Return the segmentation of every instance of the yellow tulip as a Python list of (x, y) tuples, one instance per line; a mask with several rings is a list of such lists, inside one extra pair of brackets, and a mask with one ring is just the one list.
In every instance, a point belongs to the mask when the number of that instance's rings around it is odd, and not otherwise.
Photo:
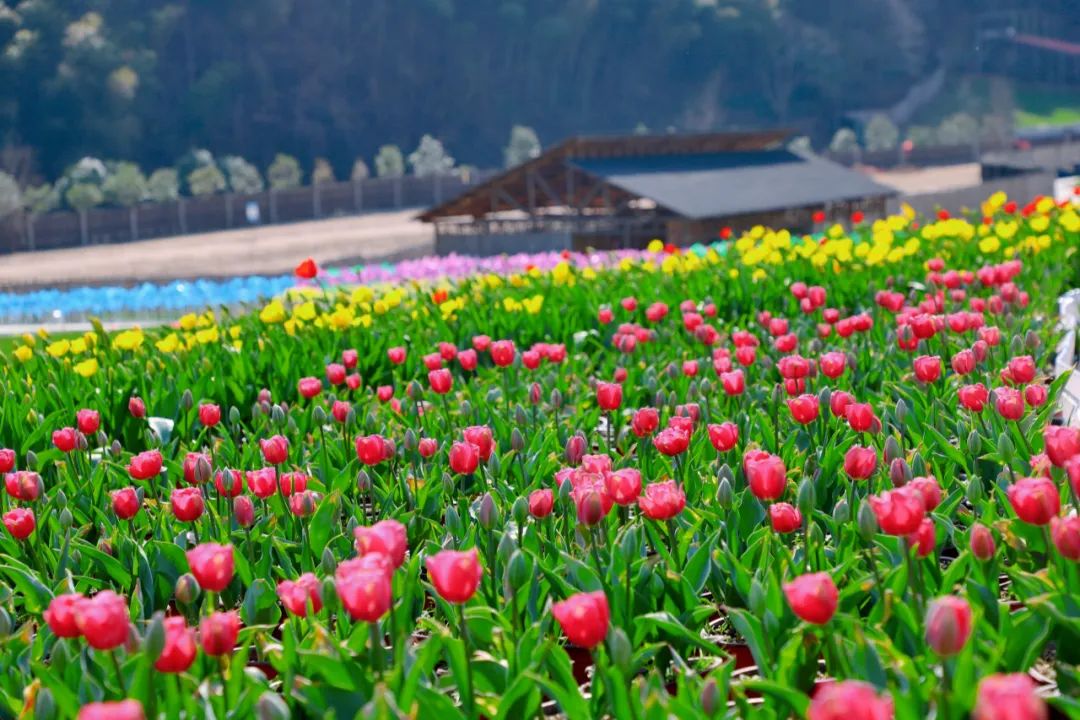
[(189, 331), (195, 329), (198, 319), (194, 313), (190, 313), (182, 316), (179, 320), (179, 325), (182, 330)]
[(100, 367), (96, 358), (90, 358), (76, 364), (73, 369), (79, 375), (87, 379), (95, 374)]
[(274, 300), (269, 303), (260, 311), (259, 316), (260, 320), (266, 324), (274, 324), (283, 322), (286, 316), (285, 309), (282, 303), (278, 300)]
[(15, 350), (14, 354), (17, 359), (24, 363), (30, 360), (33, 356), (33, 352), (30, 346), (26, 345), (22, 345)]
[(155, 343), (156, 348), (161, 352), (166, 353), (174, 353), (179, 346), (180, 342), (178, 335), (175, 333), (170, 333), (169, 335)]
[(63, 339), (49, 344), (46, 348), (46, 353), (55, 358), (61, 358), (68, 354), (70, 350), (70, 341)]

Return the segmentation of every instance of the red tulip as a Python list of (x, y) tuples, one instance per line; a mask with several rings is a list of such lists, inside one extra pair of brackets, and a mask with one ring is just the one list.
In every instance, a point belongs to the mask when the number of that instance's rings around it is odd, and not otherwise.
[(819, 366), (823, 374), (829, 378), (834, 379), (842, 375), (846, 367), (846, 356), (843, 352), (833, 352), (824, 353), (819, 359)]
[(122, 701), (106, 702), (93, 702), (82, 706), (78, 713), (77, 720), (145, 720), (145, 715), (141, 704), (138, 700), (128, 699)]
[(1013, 674), (996, 674), (985, 677), (979, 683), (975, 707), (972, 713), (972, 720), (1048, 720), (1048, 710), (1044, 700), (1037, 694), (1035, 683), (1027, 673), (1015, 673)]
[(937, 356), (920, 356), (914, 360), (914, 369), (916, 378), (921, 382), (926, 383), (932, 383), (939, 379), (941, 372), (941, 359)]
[(819, 224), (824, 223), (826, 219), (826, 215), (824, 211), (818, 210), (812, 213), (811, 219), (814, 224)]
[(241, 625), (237, 611), (229, 611), (227, 612), (215, 612), (203, 618), (199, 627), (199, 639), (204, 652), (209, 656), (216, 657), (232, 653), (236, 646), (236, 641)]
[(935, 477), (931, 476), (917, 477), (911, 481), (910, 486), (918, 491), (924, 500), (924, 506), (927, 513), (935, 509), (942, 501), (942, 491)]
[(833, 616), (837, 608), (839, 596), (837, 588), (829, 573), (822, 572), (799, 576), (782, 587), (788, 603), (797, 617), (812, 624), (825, 625)]
[(659, 413), (656, 408), (646, 407), (635, 411), (632, 417), (631, 424), (631, 429), (635, 436), (642, 438), (652, 435), (656, 430), (659, 424)]
[(214, 427), (221, 421), (221, 410), (218, 405), (210, 403), (200, 403), (198, 410), (198, 414), (199, 422), (205, 427)]
[(960, 375), (965, 375), (970, 373), (974, 370), (976, 362), (976, 356), (972, 350), (963, 350), (955, 354), (951, 359), (951, 365), (954, 371)]
[(446, 394), (450, 392), (453, 382), (453, 378), (451, 372), (444, 368), (431, 371), (427, 374), (431, 390), (438, 394)]
[(139, 398), (134, 396), (129, 399), (128, 406), (129, 414), (138, 420), (146, 416), (146, 408), (144, 402)]
[(359, 358), (358, 351), (355, 349), (347, 349), (342, 352), (342, 362), (347, 369), (353, 369), (357, 367)]
[(422, 458), (426, 459), (431, 457), (438, 451), (438, 442), (432, 438), (421, 438), (418, 443), (417, 449)]
[(186, 455), (182, 465), (182, 471), (185, 482), (189, 484), (200, 484), (210, 478), (207, 476), (202, 476), (198, 471), (200, 464), (200, 460), (204, 461), (201, 472), (205, 472), (209, 470), (210, 457), (202, 453), (189, 452)]
[(249, 490), (257, 497), (264, 499), (270, 497), (278, 492), (278, 486), (276, 478), (276, 471), (271, 467), (255, 470), (247, 471), (246, 476)]
[(754, 364), (756, 360), (756, 349), (752, 346), (741, 346), (736, 348), (735, 355), (737, 362), (744, 367), (748, 367)]
[(312, 377), (305, 377), (298, 380), (298, 391), (302, 397), (309, 399), (314, 398), (322, 392), (322, 382), (318, 378)]
[(1045, 404), (1048, 398), (1048, 391), (1046, 386), (1039, 384), (1033, 384), (1025, 387), (1023, 395), (1027, 404), (1033, 407), (1040, 407)]
[(614, 383), (598, 383), (596, 393), (599, 406), (604, 410), (609, 412), (618, 409), (622, 401), (622, 386)]
[(228, 586), (232, 579), (234, 572), (234, 555), (232, 546), (213, 543), (202, 543), (186, 553), (190, 569), (200, 587), (204, 590), (214, 592), (221, 592)]
[(463, 475), (469, 475), (473, 473), (477, 470), (479, 463), (479, 449), (474, 445), (467, 442), (454, 442), (450, 449), (449, 456), (449, 463), (451, 468), (455, 473)]
[(1007, 367), (1007, 371), (1013, 383), (1019, 385), (1030, 383), (1034, 378), (1036, 374), (1036, 368), (1034, 360), (1031, 356), (1019, 356), (1009, 360)]
[(783, 378), (789, 380), (804, 378), (809, 374), (810, 368), (810, 363), (804, 358), (798, 355), (789, 355), (780, 359), (777, 364), (777, 368)]
[(623, 367), (619, 367), (615, 369), (613, 377), (615, 383), (620, 385), (627, 380), (628, 374), (627, 370)]
[(992, 347), (997, 346), (1001, 341), (1001, 331), (995, 326), (989, 326), (978, 329), (978, 338)]
[(1052, 518), (1050, 527), (1052, 540), (1059, 553), (1064, 557), (1070, 560), (1076, 561), (1080, 560), (1080, 517), (1073, 515), (1062, 518), (1056, 517)]
[(854, 396), (845, 391), (839, 390), (831, 393), (830, 398), (830, 409), (834, 417), (841, 418), (846, 418), (846, 410), (848, 406), (855, 402)]
[(852, 402), (845, 408), (845, 417), (850, 427), (857, 432), (864, 432), (873, 431), (877, 419), (870, 404), (866, 403), (856, 403)]
[(298, 517), (305, 517), (309, 516), (315, 511), (320, 495), (310, 490), (305, 490), (288, 496), (288, 506), (292, 514)]
[(915, 548), (917, 557), (922, 558), (929, 556), (935, 548), (936, 544), (936, 530), (933, 522), (929, 517), (925, 517), (921, 522), (917, 530), (906, 537), (908, 543), (911, 547)]
[[(631, 468), (625, 468), (604, 474), (604, 479), (607, 490), (615, 503), (626, 506), (639, 502), (642, 488), (642, 479), (641, 474), (638, 470)], [(644, 512), (649, 517), (654, 517), (646, 511)], [(685, 505), (685, 496), (682, 501)]]
[(794, 297), (799, 300), (807, 297), (808, 287), (805, 282), (797, 281), (790, 284), (789, 290)]
[(165, 673), (178, 673), (185, 672), (194, 662), (197, 652), (193, 629), (187, 627), (185, 619), (178, 616), (166, 618), (164, 622), (165, 636), (165, 644), (154, 665), (155, 670)]
[(819, 401), (816, 395), (808, 394), (803, 394), (796, 398), (790, 399), (787, 402), (791, 414), (794, 421), (800, 424), (808, 424), (814, 421), (818, 417), (819, 411)]
[(638, 498), (638, 505), (644, 515), (650, 519), (657, 520), (667, 520), (677, 516), (686, 506), (686, 496), (682, 489), (672, 480), (662, 482), (652, 483), (646, 487), (643, 495)]
[(872, 476), (877, 466), (877, 453), (875, 448), (855, 445), (848, 449), (844, 458), (844, 471), (852, 480), (865, 480)]
[(127, 602), (125, 598), (109, 590), (103, 590), (92, 598), (81, 601), (74, 606), (75, 621), (79, 631), (85, 638), (90, 646), (97, 650), (111, 650), (124, 644), (128, 640), (130, 622)]
[(279, 434), (267, 439), (260, 440), (260, 447), (265, 461), (272, 465), (282, 464), (287, 460), (289, 448), (289, 443), (287, 439)]
[(289, 612), (298, 617), (307, 617), (309, 604), (313, 613), (318, 613), (322, 608), (322, 584), (313, 573), (304, 573), (296, 581), (286, 580), (278, 582), (277, 593), (281, 602)]
[(978, 560), (986, 561), (994, 557), (996, 551), (996, 547), (993, 535), (990, 529), (981, 523), (977, 523), (972, 526), (970, 534), (969, 546), (972, 553)]
[(353, 620), (374, 623), (390, 610), (393, 600), (392, 595), (391, 568), (386, 557), (376, 553), (339, 564), (335, 577), (336, 590), (343, 605)]
[(4, 474), (4, 479), (6, 491), (13, 498), (26, 502), (36, 501), (41, 495), (43, 486), (41, 478), (38, 473), (30, 471), (18, 471)]
[(364, 556), (371, 553), (379, 553), (385, 555), (395, 569), (400, 567), (404, 562), (408, 545), (406, 527), (396, 520), (388, 519), (376, 523), (369, 527), (359, 526), (354, 529), (355, 546), (359, 555)]
[(815, 308), (822, 306), (826, 302), (827, 296), (825, 288), (818, 286), (811, 286), (808, 291), (808, 297)]
[(387, 459), (386, 448), (386, 441), (381, 435), (373, 434), (374, 435), (360, 436), (356, 438), (355, 446), (358, 459), (365, 465), (372, 466), (376, 465)]
[(751, 491), (758, 500), (767, 501), (776, 500), (782, 496), (786, 487), (786, 468), (781, 458), (763, 451), (751, 451), (744, 456), (743, 467)]
[(475, 593), (483, 574), (483, 570), (479, 562), (476, 548), (463, 551), (444, 550), (426, 559), (425, 566), (438, 594), (446, 601), (455, 604), (462, 604), (468, 601)]
[(789, 333), (789, 323), (785, 318), (777, 317), (773, 317), (768, 320), (767, 326), (770, 334), (775, 337)]
[(62, 452), (66, 453), (70, 453), (77, 447), (78, 441), (78, 435), (76, 430), (70, 427), (66, 427), (52, 432), (52, 441), (54, 446)]
[(313, 259), (309, 257), (300, 262), (296, 267), (294, 272), (297, 277), (303, 279), (312, 279), (316, 277), (318, 273), (318, 269), (317, 265)]
[[(340, 385), (344, 383), (347, 375), (347, 370), (344, 365), (336, 363), (329, 363), (325, 369), (327, 377), (330, 384), (335, 385)], [(321, 381), (320, 383), (320, 391), (321, 389)]]
[(194, 522), (204, 513), (204, 502), (201, 490), (195, 487), (173, 489), (170, 496), (170, 503), (173, 513), (177, 519), (183, 522)]
[(1060, 497), (1058, 489), (1052, 480), (1044, 477), (1021, 478), (1007, 488), (1007, 495), (1013, 509), (1021, 520), (1032, 525), (1047, 525), (1053, 517), (1057, 516), (1060, 510)]
[(907, 536), (917, 531), (925, 515), (925, 503), (920, 492), (909, 486), (886, 491), (878, 496), (872, 495), (867, 498), (880, 528), (884, 533), (897, 536)]
[(1003, 418), (1010, 420), (1018, 420), (1023, 416), (1025, 408), (1023, 395), (1018, 390), (1007, 387), (1001, 387), (994, 390), (996, 398), (995, 404), (998, 412)]
[(690, 435), (684, 431), (676, 428), (669, 427), (656, 434), (653, 438), (654, 446), (663, 454), (669, 456), (676, 456), (686, 451), (689, 446)]
[(500, 340), (492, 343), (490, 347), (490, 355), (495, 365), (501, 367), (506, 367), (513, 363), (516, 353), (515, 347), (513, 342), (509, 340)]
[(789, 503), (782, 502), (779, 502), (769, 505), (769, 513), (772, 529), (776, 532), (783, 534), (794, 532), (802, 526), (803, 520), (800, 511)]
[(360, 388), (362, 384), (362, 379), (359, 373), (353, 373), (348, 375), (345, 379), (346, 386), (351, 390), (356, 390)]
[(128, 468), (129, 473), (132, 478), (138, 480), (145, 480), (150, 479), (158, 475), (162, 467), (163, 460), (160, 452), (156, 450), (150, 450), (138, 454), (131, 459)]
[(545, 517), (552, 512), (554, 504), (554, 492), (550, 489), (539, 489), (530, 493), (528, 497), (528, 506), (530, 515), (538, 519)]
[(2, 448), (0, 451), (0, 473), (7, 473), (13, 470), (15, 466), (15, 453), (13, 449)]
[(959, 400), (961, 405), (968, 410), (974, 412), (981, 412), (989, 398), (989, 391), (982, 383), (962, 386), (958, 391)]
[(36, 523), (34, 514), (32, 510), (25, 508), (15, 508), (4, 514), (2, 518), (5, 527), (15, 540), (24, 540), (35, 531)]
[(494, 442), (492, 430), (486, 426), (469, 426), (463, 432), (463, 436), (465, 441), (475, 446), (478, 452), (480, 462), (487, 463), (494, 449)]
[(850, 680), (822, 684), (814, 695), (807, 713), (807, 720), (893, 720), (894, 715), (893, 703), (887, 695), (880, 695), (875, 687), (865, 682)]
[(707, 429), (710, 441), (714, 448), (719, 452), (726, 452), (731, 450), (737, 444), (739, 435), (738, 426), (731, 422), (725, 422), (721, 424), (712, 424), (708, 425)]
[(726, 394), (730, 396), (734, 396), (741, 395), (745, 389), (745, 380), (742, 370), (737, 369), (732, 371), (721, 373), (720, 378), (723, 389)]
[(233, 505), (233, 513), (238, 525), (243, 528), (249, 528), (254, 522), (254, 506), (250, 498), (242, 495), (234, 498)]
[(571, 596), (565, 600), (553, 604), (552, 613), (570, 642), (582, 648), (590, 649), (600, 644), (606, 637), (609, 627), (610, 615), (608, 602), (602, 590), (588, 593), (579, 593)]
[(50, 629), (57, 637), (66, 638), (74, 638), (82, 636), (78, 626), (76, 615), (78, 606), (87, 599), (81, 593), (59, 594), (52, 599), (43, 616)]
[(128, 487), (115, 491), (112, 495), (112, 506), (114, 513), (118, 519), (124, 520), (128, 520), (134, 517), (139, 511), (141, 504), (139, 501), (137, 493), (134, 488)]
[(457, 355), (457, 359), (462, 369), (468, 371), (475, 371), (478, 364), (478, 358), (476, 350), (470, 349), (461, 351)]
[(77, 429), (85, 435), (91, 435), (97, 432), (100, 427), (100, 412), (90, 409), (82, 409), (76, 412)]
[(967, 601), (957, 596), (943, 596), (932, 601), (926, 613), (926, 642), (939, 656), (948, 657), (958, 654), (966, 644), (972, 630), (972, 611)]
[(392, 347), (387, 350), (388, 359), (395, 365), (400, 365), (404, 363), (406, 359), (406, 348), (398, 346), (399, 347)]

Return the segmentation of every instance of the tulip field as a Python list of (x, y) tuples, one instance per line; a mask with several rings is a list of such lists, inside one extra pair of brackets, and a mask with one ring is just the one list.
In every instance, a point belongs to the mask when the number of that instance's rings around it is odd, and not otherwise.
[(50, 338), (46, 332), (19, 338), (0, 359), (0, 470), (4, 475), (0, 545), (0, 718), (252, 718), (808, 718), (812, 720), (1038, 720), (1080, 717), (1080, 431), (1058, 409), (1068, 373), (1054, 374), (1059, 342), (1058, 296), (1080, 284), (1080, 213), (1044, 197), (1020, 205), (998, 194), (964, 216), (853, 218), (805, 237), (760, 227), (710, 244), (615, 255), (579, 253), (516, 271), (376, 285), (342, 283), (309, 260), (297, 266), (297, 288), (241, 310), (211, 308), (163, 327)]

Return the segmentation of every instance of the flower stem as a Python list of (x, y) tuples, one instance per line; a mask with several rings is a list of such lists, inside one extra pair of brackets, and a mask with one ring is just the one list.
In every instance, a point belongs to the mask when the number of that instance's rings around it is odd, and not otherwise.
[(466, 688), (463, 690), (459, 689), (467, 717), (475, 717), (474, 706), (474, 698), (473, 694), (474, 690), (471, 661), (470, 645), (464, 605), (458, 605), (461, 636), (465, 652), (466, 676)]

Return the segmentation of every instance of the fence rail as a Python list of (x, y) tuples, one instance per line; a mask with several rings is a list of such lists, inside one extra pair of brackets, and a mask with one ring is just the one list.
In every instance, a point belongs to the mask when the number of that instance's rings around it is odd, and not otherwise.
[(0, 230), (0, 252), (52, 249), (94, 244), (121, 243), (155, 238), (252, 226), (248, 219), (248, 207), (253, 203), (258, 209), (258, 224), (286, 223), (358, 214), (366, 212), (433, 205), (489, 177), (491, 172), (472, 172), (469, 176), (451, 175), (420, 177), (408, 176), (328, 183), (287, 190), (269, 190), (251, 195), (234, 193), (192, 198), (185, 197), (174, 202), (141, 204), (130, 208), (99, 208), (80, 213), (73, 211), (60, 211), (38, 216), (24, 215), (6, 223)]

